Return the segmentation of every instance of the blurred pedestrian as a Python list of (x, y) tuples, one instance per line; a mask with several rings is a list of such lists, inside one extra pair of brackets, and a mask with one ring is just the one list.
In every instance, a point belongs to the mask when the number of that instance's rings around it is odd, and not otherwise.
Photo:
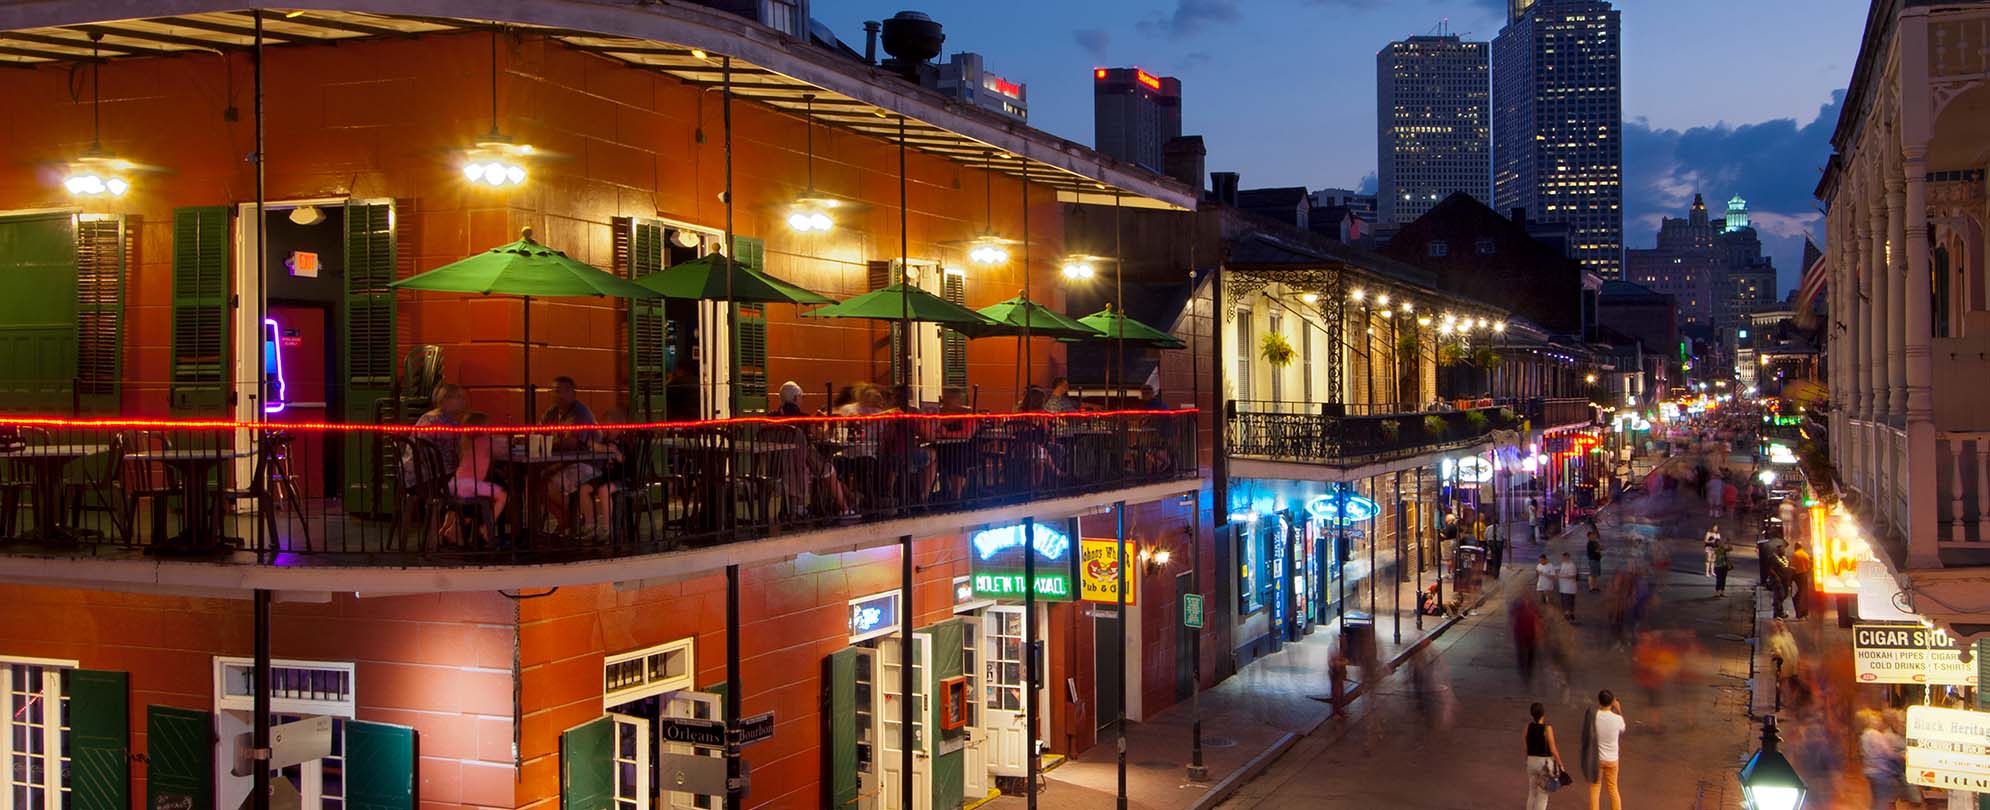
[(1575, 604), (1578, 585), (1578, 571), (1569, 553), (1563, 552), (1557, 571), (1557, 576), (1562, 608), (1565, 617), (1572, 622), (1575, 620)]
[(1599, 592), (1598, 584), (1602, 574), (1604, 553), (1599, 532), (1593, 520), (1589, 523), (1587, 531), (1586, 553), (1589, 563), (1589, 579), (1588, 583), (1590, 592)]
[(1902, 775), (1904, 771), (1904, 739), (1889, 728), (1878, 711), (1866, 709), (1859, 712), (1858, 719), (1864, 727), (1858, 741), (1864, 774), (1871, 792), (1870, 810), (1894, 810), (1904, 791)]
[(1713, 566), (1715, 581), (1714, 594), (1724, 596), (1726, 583), (1729, 573), (1733, 567), (1728, 546), (1724, 541), (1714, 548)]
[(1812, 587), (1812, 558), (1802, 542), (1797, 542), (1789, 559), (1789, 571), (1792, 579), (1791, 584), (1796, 618), (1803, 619), (1807, 617), (1810, 607)]
[(1566, 770), (1558, 750), (1552, 729), (1546, 718), (1545, 705), (1534, 701), (1529, 710), (1531, 719), (1525, 734), (1525, 747), (1527, 758), (1526, 771), (1529, 784), (1527, 810), (1546, 810), (1549, 792), (1560, 787), (1562, 776)]
[(1524, 598), (1514, 598), (1509, 604), (1510, 626), (1515, 647), (1517, 665), (1523, 682), (1531, 687), (1535, 673), (1536, 655), (1540, 642), (1540, 615), (1535, 603)]

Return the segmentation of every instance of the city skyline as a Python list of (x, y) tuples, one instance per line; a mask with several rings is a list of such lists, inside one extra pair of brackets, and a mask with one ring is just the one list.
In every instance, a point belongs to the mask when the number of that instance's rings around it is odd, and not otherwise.
[[(1304, 185), (1311, 189), (1375, 185), (1374, 54), (1390, 41), (1436, 31), (1440, 23), (1468, 39), (1491, 40), (1506, 20), (1505, 0), (1458, 3), (1379, 3), (1356, 0), (1281, 0), (1249, 4), (1227, 0), (1116, 0), (1077, 7), (1033, 2), (925, 9), (947, 27), (946, 53), (969, 49), (985, 55), (991, 70), (1031, 85), (1031, 126), (1089, 146), (1093, 115), (1089, 71), (1096, 67), (1139, 66), (1183, 81), (1183, 132), (1205, 136), (1210, 171), (1239, 171), (1245, 187)], [(1683, 0), (1657, 14), (1651, 5), (1616, 3), (1623, 16), (1625, 246), (1649, 248), (1662, 216), (1688, 207), (1696, 190), (1711, 199), (1745, 196), (1781, 271), (1779, 292), (1795, 286), (1806, 229), (1823, 241), (1812, 193), (1837, 118), (1839, 92), (1849, 80), (1866, 10), (1856, 4), (1824, 10), (1793, 0), (1736, 5)], [(813, 14), (845, 41), (862, 45), (862, 20), (886, 18), (909, 5), (875, 0), (815, 5)], [(1222, 87), (1269, 77), (1281, 88), (1317, 87), (1301, 97), (1329, 99), (1321, 104), (1267, 104), (1264, 94), (1224, 93)], [(1757, 33), (1773, 27), (1780, 35), (1766, 40)], [(1293, 77), (1302, 73), (1318, 80), (1302, 85)]]

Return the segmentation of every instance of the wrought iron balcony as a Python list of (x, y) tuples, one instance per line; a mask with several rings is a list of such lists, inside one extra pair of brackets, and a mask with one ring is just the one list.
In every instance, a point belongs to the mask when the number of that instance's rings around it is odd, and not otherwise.
[(1518, 428), (1521, 419), (1512, 408), (1497, 405), (1467, 409), (1363, 415), (1347, 415), (1341, 406), (1331, 404), (1231, 400), (1226, 404), (1225, 419), (1230, 456), (1342, 466), (1388, 461), (1477, 444), (1496, 430)]
[(308, 425), (0, 418), (0, 553), (108, 557), (147, 555), (282, 566), (325, 565), (446, 566), (556, 562), (652, 554), (896, 518), (955, 513), (1197, 477), (1196, 412), (1182, 410), (1046, 414), (883, 415), (850, 417), (760, 418), (621, 426), (487, 427), (316, 424)]

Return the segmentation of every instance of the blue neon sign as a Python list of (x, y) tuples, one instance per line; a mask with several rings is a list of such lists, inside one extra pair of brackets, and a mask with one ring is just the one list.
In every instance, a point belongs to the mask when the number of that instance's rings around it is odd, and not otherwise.
[[(1022, 547), (1024, 543), (1024, 533), (1021, 524), (982, 530), (971, 536), (970, 543), (981, 561), (990, 561), (1001, 553)], [(1035, 523), (1032, 545), (1040, 559), (1052, 561), (1064, 560), (1070, 550), (1070, 539), (1064, 532), (1042, 523)]]
[[(1367, 497), (1351, 493), (1332, 493), (1315, 497), (1306, 504), (1307, 512), (1317, 518), (1343, 524), (1354, 523), (1373, 519), (1380, 514), (1379, 504)], [(1345, 515), (1342, 513), (1344, 503)]]
[(899, 625), (899, 592), (889, 592), (850, 602), (849, 631), (852, 642), (891, 632)]

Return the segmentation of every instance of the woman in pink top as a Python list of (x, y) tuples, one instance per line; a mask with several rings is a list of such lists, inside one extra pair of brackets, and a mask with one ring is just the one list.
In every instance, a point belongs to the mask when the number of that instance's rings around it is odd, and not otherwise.
[[(505, 450), (505, 440), (503, 434), (466, 432), (459, 438), (458, 463), (447, 486), (452, 495), (461, 499), (488, 498), (492, 501), (492, 515), (502, 515), (508, 495), (503, 488), (488, 480), (492, 458)], [(488, 416), (480, 412), (468, 414), (465, 425), (476, 426), (487, 424)], [(490, 526), (479, 525), (478, 534), (480, 540), (488, 541)]]

